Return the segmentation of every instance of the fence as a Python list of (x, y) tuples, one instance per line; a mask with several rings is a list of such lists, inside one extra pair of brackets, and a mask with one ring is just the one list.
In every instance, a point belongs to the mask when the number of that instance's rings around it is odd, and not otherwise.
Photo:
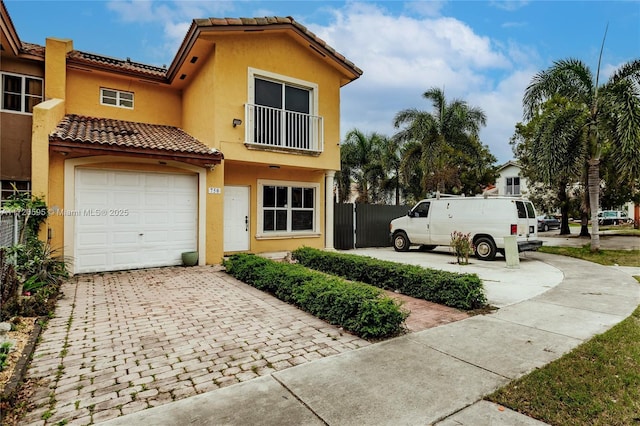
[(389, 224), (392, 219), (405, 215), (410, 206), (357, 204), (334, 204), (334, 246), (338, 249), (348, 249), (370, 247), (386, 247), (391, 245), (389, 237)]
[(17, 243), (19, 234), (19, 227), (18, 214), (14, 212), (8, 212), (0, 210), (0, 247), (8, 247), (13, 245)]

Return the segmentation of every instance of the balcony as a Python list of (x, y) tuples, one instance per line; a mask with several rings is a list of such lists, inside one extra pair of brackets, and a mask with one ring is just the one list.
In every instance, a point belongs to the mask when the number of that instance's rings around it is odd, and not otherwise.
[(293, 152), (300, 152), (318, 156), (323, 150), (323, 117), (259, 105), (251, 104), (245, 104), (245, 119), (246, 127), (245, 145), (251, 149), (260, 149)]

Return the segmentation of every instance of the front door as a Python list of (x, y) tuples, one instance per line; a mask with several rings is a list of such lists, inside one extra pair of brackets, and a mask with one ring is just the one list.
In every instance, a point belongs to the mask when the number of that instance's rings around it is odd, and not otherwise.
[(246, 186), (224, 186), (224, 253), (229, 252), (248, 251), (250, 248), (250, 240), (249, 236), (250, 224), (249, 205), (250, 191), (250, 187)]

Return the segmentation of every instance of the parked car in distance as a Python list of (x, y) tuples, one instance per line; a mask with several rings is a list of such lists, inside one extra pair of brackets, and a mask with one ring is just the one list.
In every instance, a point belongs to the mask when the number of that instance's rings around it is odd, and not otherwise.
[(627, 215), (626, 212), (620, 211), (609, 210), (605, 210), (598, 213), (598, 223), (601, 225), (615, 225), (629, 222), (630, 220)]
[(561, 226), (561, 222), (555, 217), (549, 214), (545, 214), (537, 217), (537, 225), (538, 231), (548, 231), (551, 229), (559, 229)]

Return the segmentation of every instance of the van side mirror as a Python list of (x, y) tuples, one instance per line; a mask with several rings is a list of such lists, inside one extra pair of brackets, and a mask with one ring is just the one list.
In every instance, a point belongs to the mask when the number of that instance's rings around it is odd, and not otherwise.
[(409, 210), (407, 214), (408, 217), (414, 217), (415, 215), (413, 211), (411, 210)]

